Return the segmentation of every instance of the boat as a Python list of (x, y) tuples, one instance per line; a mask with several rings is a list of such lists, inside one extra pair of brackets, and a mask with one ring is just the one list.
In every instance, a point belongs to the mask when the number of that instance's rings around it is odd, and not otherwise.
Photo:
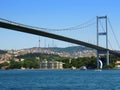
[(81, 65), (80, 70), (87, 70), (87, 67), (86, 66), (82, 66)]
[(94, 71), (103, 71), (101, 69), (97, 69)]
[(75, 70), (77, 68), (73, 66), (72, 65), (71, 70)]

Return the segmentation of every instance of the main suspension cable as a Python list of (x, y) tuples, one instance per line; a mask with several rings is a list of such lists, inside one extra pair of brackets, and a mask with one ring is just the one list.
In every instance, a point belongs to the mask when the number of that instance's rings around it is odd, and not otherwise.
[(66, 28), (58, 29), (54, 29), (46, 28), (36, 27), (28, 25), (26, 25), (19, 23), (11, 21), (6, 19), (0, 18), (1, 21), (8, 22), (12, 24), (19, 25), (32, 28), (35, 29), (46, 31), (60, 31), (73, 30), (78, 30), (89, 27), (95, 24), (95, 21), (92, 20), (95, 18), (93, 18), (86, 22), (79, 25), (74, 26)]
[(110, 21), (108, 17), (108, 21), (111, 29), (114, 37), (119, 48), (120, 50), (120, 45), (117, 38), (112, 26)]

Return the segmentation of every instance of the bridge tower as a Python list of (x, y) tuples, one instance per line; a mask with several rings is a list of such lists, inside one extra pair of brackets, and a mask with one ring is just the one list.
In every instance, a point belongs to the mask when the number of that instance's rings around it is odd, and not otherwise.
[[(102, 16), (98, 17), (97, 15), (97, 46), (99, 46), (99, 36), (107, 36), (105, 37), (106, 39), (106, 50), (97, 50), (97, 68), (99, 68), (99, 58), (101, 54), (102, 54), (106, 55), (106, 64), (109, 65), (109, 56), (108, 43), (108, 33), (107, 20), (107, 16)], [(100, 24), (101, 24), (100, 20), (104, 20), (105, 24), (104, 22), (105, 26), (105, 31), (103, 32), (102, 33), (99, 29)]]

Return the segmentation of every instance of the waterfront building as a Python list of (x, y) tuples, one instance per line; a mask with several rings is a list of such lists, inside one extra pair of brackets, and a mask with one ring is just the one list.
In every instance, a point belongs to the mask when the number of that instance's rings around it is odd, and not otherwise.
[(120, 69), (120, 60), (117, 60), (115, 63), (115, 68), (116, 68)]
[(50, 61), (44, 60), (40, 62), (40, 69), (63, 69), (63, 63), (62, 62), (54, 61)]
[(47, 69), (48, 65), (47, 66), (48, 61), (46, 60), (44, 60), (40, 62), (40, 69)]

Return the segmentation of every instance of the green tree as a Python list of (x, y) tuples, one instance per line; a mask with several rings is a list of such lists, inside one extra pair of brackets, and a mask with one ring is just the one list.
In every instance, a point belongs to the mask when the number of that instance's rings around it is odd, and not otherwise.
[(24, 60), (23, 65), (23, 67), (27, 68), (31, 68), (29, 69), (34, 68), (39, 68), (39, 62), (37, 60), (33, 60), (28, 59)]
[(0, 64), (0, 68), (7, 66), (8, 68), (9, 64), (8, 62), (4, 62)]
[(17, 62), (13, 60), (9, 62), (11, 63), (10, 64), (9, 68), (12, 69), (20, 69), (22, 67), (22, 63), (21, 62)]

